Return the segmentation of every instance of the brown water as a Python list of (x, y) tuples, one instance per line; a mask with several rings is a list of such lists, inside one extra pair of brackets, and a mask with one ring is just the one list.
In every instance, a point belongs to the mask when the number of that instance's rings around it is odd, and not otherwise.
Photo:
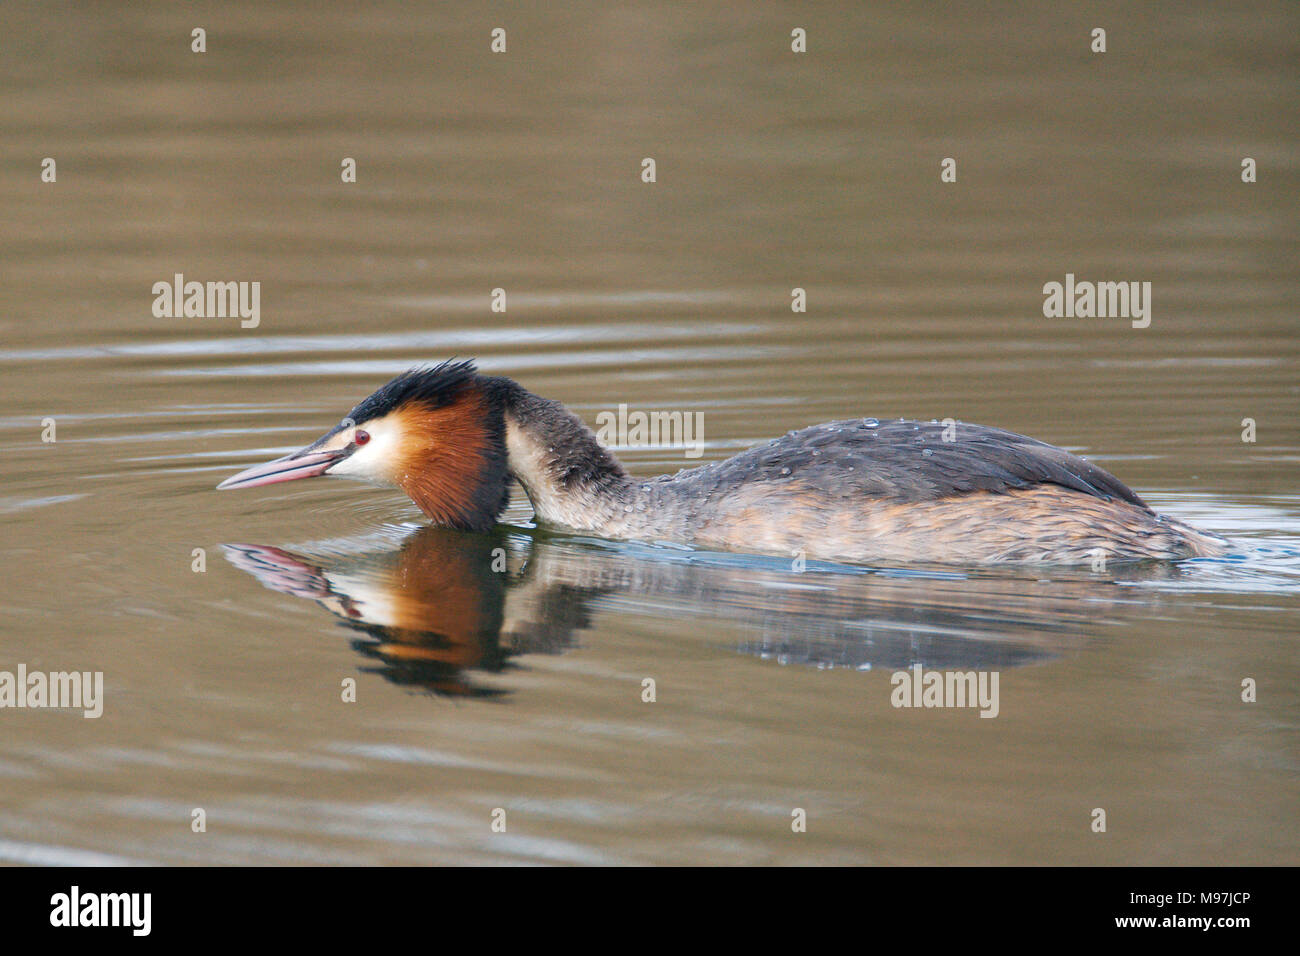
[[(234, 4), (211, 16), (174, 5), (6, 8), (0, 63), (0, 327), (3, 614), (0, 670), (103, 670), (105, 712), (0, 710), (0, 861), (182, 863), (1297, 863), (1297, 632), (1300, 628), (1300, 429), (1297, 425), (1297, 9), (1292, 3), (1010, 8), (823, 5), (796, 14), (777, 6), (462, 7)], [(469, 356), (594, 420), (617, 405), (704, 413), (707, 462), (803, 424), (861, 416), (965, 419), (1020, 431), (1092, 456), (1163, 510), (1235, 539), (1233, 557), (1163, 569), (1016, 573), (839, 568), (543, 534), (520, 499), (491, 537), (428, 530), (403, 496), (323, 480), (216, 494), (222, 476), (310, 441), (393, 372), (450, 355)], [(910, 665), (998, 672), (1000, 713), (891, 707), (891, 673)], [(1044, 318), (1042, 286), (1065, 277), (1152, 282), (1152, 321)], [(186, 278), (261, 282), (260, 325), (229, 318), (154, 318), (152, 284)], [(676, 447), (623, 449), (638, 475), (695, 465)], [(1088, 30), (1107, 26), (1109, 53), (1088, 52)], [(508, 28), (508, 53), (488, 53), (490, 27)], [(809, 53), (789, 53), (791, 27), (808, 29)], [(189, 52), (192, 27), (208, 28), (208, 53)], [(958, 183), (940, 183), (939, 162), (957, 158)], [(357, 158), (358, 182), (340, 182), (342, 157)], [(791, 288), (807, 289), (808, 313), (791, 313)], [(1242, 157), (1258, 161), (1258, 183), (1240, 182)], [(57, 183), (39, 181), (44, 156), (57, 159)], [(639, 181), (644, 156), (657, 159), (657, 183)], [(495, 287), (508, 291), (508, 313), (488, 309)], [(1090, 832), (1095, 807), (1108, 811), (1108, 833)], [(1243, 678), (1258, 682), (1258, 702), (1241, 702)], [(792, 809), (807, 810), (807, 833), (792, 833)]]

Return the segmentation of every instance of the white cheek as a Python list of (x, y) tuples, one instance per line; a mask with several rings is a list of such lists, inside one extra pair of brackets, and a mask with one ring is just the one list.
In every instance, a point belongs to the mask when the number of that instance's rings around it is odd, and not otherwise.
[(335, 592), (347, 595), (365, 623), (388, 627), (399, 626), (399, 607), (392, 594), (379, 583), (372, 579), (361, 576), (352, 576), (340, 574), (330, 574), (326, 576)]
[(359, 448), (350, 456), (330, 469), (327, 475), (358, 480), (384, 485), (392, 485), (391, 464), (396, 458), (396, 434), (394, 429), (380, 429), (369, 430), (371, 438), (369, 442)]

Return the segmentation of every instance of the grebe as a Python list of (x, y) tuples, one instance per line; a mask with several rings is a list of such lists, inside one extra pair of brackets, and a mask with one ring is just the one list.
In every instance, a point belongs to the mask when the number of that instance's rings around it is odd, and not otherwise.
[(392, 380), (358, 404), (340, 424), (298, 452), (235, 474), (217, 488), (253, 487), (325, 474), (401, 488), (435, 524), (473, 531), (489, 530), (507, 507), (511, 479), (523, 486), (540, 524), (612, 538), (675, 542), (705, 548), (772, 553), (847, 562), (1076, 564), (1218, 555), (1227, 550), (1225, 540), (1158, 514), (1113, 475), (1062, 449), (996, 428), (957, 423), (953, 441), (939, 422), (854, 420), (818, 425), (787, 434), (721, 462), (645, 480), (632, 477), (580, 419), (559, 403), (533, 394), (508, 378), (479, 375), (472, 360), (413, 369)]

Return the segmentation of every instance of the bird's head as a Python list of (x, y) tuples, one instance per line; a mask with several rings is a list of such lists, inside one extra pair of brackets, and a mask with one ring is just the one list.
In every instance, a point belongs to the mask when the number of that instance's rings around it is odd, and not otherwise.
[(493, 525), (508, 503), (508, 478), (503, 410), (470, 360), (417, 368), (398, 376), (356, 405), (341, 422), (308, 446), (289, 455), (243, 471), (218, 484), (219, 489), (246, 488), (317, 476), (349, 478), (402, 489), (435, 523), (464, 529), (485, 530)]

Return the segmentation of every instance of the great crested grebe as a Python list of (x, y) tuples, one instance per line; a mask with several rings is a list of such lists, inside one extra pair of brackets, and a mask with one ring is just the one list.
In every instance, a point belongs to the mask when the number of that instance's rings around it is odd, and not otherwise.
[(1156, 513), (1118, 478), (1062, 449), (1000, 429), (962, 423), (947, 432), (940, 422), (854, 420), (828, 423), (795, 431), (720, 462), (645, 480), (632, 477), (580, 419), (561, 404), (532, 394), (510, 379), (479, 375), (471, 360), (415, 369), (400, 375), (359, 403), (340, 424), (298, 452), (238, 473), (216, 487), (252, 487), (324, 474), (401, 488), (436, 524), (480, 532), (491, 528), (508, 505), (510, 480), (524, 487), (540, 524), (608, 537), (864, 563), (886, 562), (1095, 564), (1103, 561), (1168, 560), (1223, 554), (1228, 542)]

